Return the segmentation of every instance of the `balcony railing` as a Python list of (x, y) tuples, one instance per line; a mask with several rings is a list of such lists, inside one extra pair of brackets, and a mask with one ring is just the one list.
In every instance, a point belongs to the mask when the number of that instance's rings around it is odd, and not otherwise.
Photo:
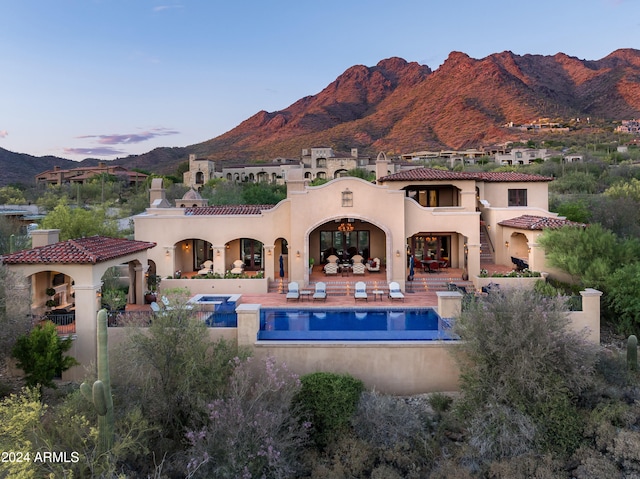
[(38, 315), (32, 315), (32, 322), (34, 325), (41, 324), (48, 321), (56, 325), (56, 328), (58, 335), (68, 335), (76, 333), (75, 313), (48, 313), (50, 314)]

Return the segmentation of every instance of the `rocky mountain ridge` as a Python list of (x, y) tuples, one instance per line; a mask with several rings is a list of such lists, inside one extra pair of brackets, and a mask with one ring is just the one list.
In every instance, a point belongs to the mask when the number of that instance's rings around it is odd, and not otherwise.
[[(548, 118), (567, 121), (573, 118), (589, 118), (620, 120), (640, 117), (640, 50), (620, 49), (599, 60), (583, 60), (560, 53), (552, 56), (534, 55), (516, 55), (509, 51), (493, 54), (481, 59), (474, 59), (462, 52), (452, 52), (437, 70), (398, 58), (385, 59), (372, 67), (357, 65), (348, 69), (318, 94), (304, 97), (286, 108), (275, 112), (260, 111), (231, 130), (215, 138), (182, 148), (158, 148), (145, 154), (114, 160), (118, 164), (163, 173), (170, 172), (190, 154), (231, 163), (270, 160), (277, 157), (298, 158), (302, 148), (328, 145), (341, 152), (356, 148), (373, 156), (380, 150), (392, 155), (418, 150), (461, 149), (529, 138), (531, 134), (503, 126), (510, 122), (517, 124)], [(50, 162), (37, 160), (43, 165), (10, 177), (13, 181), (32, 182), (31, 170), (44, 171)], [(0, 166), (4, 171), (24, 166), (23, 162), (7, 164), (7, 154), (0, 154)]]

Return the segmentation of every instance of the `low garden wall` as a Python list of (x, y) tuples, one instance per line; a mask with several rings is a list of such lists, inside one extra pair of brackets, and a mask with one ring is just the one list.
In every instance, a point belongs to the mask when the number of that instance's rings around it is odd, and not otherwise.
[(241, 293), (248, 294), (266, 294), (268, 291), (268, 278), (246, 278), (224, 279), (220, 279), (163, 279), (160, 286), (160, 291), (175, 288), (188, 288), (192, 295), (199, 294), (237, 294)]

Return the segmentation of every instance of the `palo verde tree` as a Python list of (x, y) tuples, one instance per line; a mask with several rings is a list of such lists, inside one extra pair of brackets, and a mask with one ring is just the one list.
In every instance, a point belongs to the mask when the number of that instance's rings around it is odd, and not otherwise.
[(573, 227), (568, 227), (552, 230), (547, 230), (539, 237), (538, 241), (545, 250), (546, 258), (549, 264), (566, 272), (586, 287), (604, 288), (608, 277), (617, 269), (628, 263), (632, 259), (640, 257), (640, 245), (637, 241), (621, 240), (613, 233), (603, 228), (598, 223), (585, 228)]
[(119, 235), (116, 222), (107, 217), (106, 209), (102, 207), (96, 207), (89, 210), (81, 208), (72, 208), (66, 204), (66, 200), (61, 200), (55, 208), (45, 216), (42, 222), (43, 229), (60, 229), (60, 238), (62, 241), (70, 239), (99, 235), (115, 237)]

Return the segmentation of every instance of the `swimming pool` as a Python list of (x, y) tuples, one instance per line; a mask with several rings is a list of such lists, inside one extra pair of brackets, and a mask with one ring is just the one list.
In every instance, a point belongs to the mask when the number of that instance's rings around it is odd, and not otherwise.
[(237, 305), (240, 299), (241, 295), (226, 295), (198, 294), (189, 300), (190, 303), (195, 304), (204, 311), (213, 311), (204, 320), (208, 327), (237, 327), (237, 315), (235, 311)]
[(357, 341), (378, 340), (396, 341), (401, 340), (450, 340), (455, 339), (450, 331), (449, 324), (446, 320), (442, 320), (432, 308), (369, 308), (303, 309), (263, 308), (260, 313), (260, 329), (258, 333), (258, 340), (353, 340)]

